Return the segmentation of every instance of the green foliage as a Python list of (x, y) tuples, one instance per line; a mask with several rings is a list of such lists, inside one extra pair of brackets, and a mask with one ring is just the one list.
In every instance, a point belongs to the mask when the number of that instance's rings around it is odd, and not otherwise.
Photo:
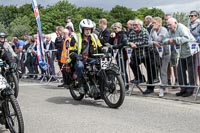
[(110, 23), (114, 21), (112, 20), (116, 20), (111, 16), (110, 16), (109, 12), (104, 11), (103, 9), (91, 7), (85, 7), (81, 8), (78, 8), (78, 9), (75, 15), (75, 18), (78, 18), (74, 20), (73, 18), (73, 21), (75, 25), (75, 29), (78, 29), (79, 22), (83, 19), (86, 18), (90, 19), (96, 23), (97, 27), (98, 27), (99, 20), (102, 18), (105, 18), (109, 21), (107, 22), (111, 22), (108, 24), (112, 24)]
[(7, 31), (5, 27), (1, 22), (0, 25), (0, 32), (3, 32), (7, 34)]
[[(114, 7), (109, 11), (105, 11), (101, 8), (89, 7), (77, 7), (69, 2), (68, 0), (62, 0), (53, 5), (45, 7), (39, 5), (40, 18), (42, 25), (42, 30), (44, 34), (48, 34), (54, 32), (55, 32), (55, 27), (60, 26), (65, 26), (66, 22), (65, 21), (66, 16), (71, 16), (72, 21), (77, 32), (79, 31), (78, 27), (81, 20), (85, 18), (88, 18), (95, 22), (98, 26), (99, 19), (104, 18), (108, 19), (108, 26), (111, 26), (115, 22), (120, 22), (124, 25), (126, 25), (127, 21), (133, 19), (138, 18), (144, 20), (144, 16), (150, 15), (154, 17), (157, 16), (163, 18), (164, 14), (162, 10), (155, 8), (150, 9), (145, 7), (141, 8), (136, 11), (126, 7), (118, 5)], [(9, 35), (23, 37), (24, 33), (35, 34), (37, 31), (37, 26), (36, 22), (31, 3), (19, 7), (13, 6), (6, 6), (0, 5), (0, 30), (8, 33)], [(188, 20), (187, 15), (183, 13), (177, 13), (173, 15), (178, 19), (178, 20), (184, 24), (186, 24)]]
[(30, 34), (31, 32), (30, 20), (28, 20), (30, 19), (26, 16), (22, 17), (19, 17), (12, 21), (10, 24), (9, 28), (10, 36), (16, 36), (20, 38), (22, 38), (25, 33), (26, 33)]
[(76, 7), (68, 2), (69, 1), (59, 1), (59, 2), (52, 6), (49, 6), (45, 9), (40, 12), (40, 15), (41, 19), (42, 27), (44, 33), (50, 33), (55, 31), (55, 27), (60, 26), (64, 26), (65, 24), (65, 20), (66, 16), (74, 16), (74, 13), (76, 9)]
[(0, 23), (4, 24), (5, 27), (8, 27), (11, 22), (16, 18), (18, 13), (17, 8), (16, 6), (2, 6), (1, 4), (0, 9)]
[(182, 23), (183, 24), (187, 26), (188, 25), (188, 21), (189, 19), (187, 14), (185, 13), (177, 12), (173, 14), (173, 17), (177, 19), (177, 21)]
[(17, 13), (17, 17), (29, 16), (30, 18), (30, 14), (34, 13), (33, 12), (32, 5), (30, 4), (26, 4), (22, 6), (17, 9), (18, 15)]
[(117, 21), (121, 22), (122, 24), (126, 24), (127, 21), (135, 18), (136, 14), (135, 11), (131, 10), (133, 9), (125, 8), (127, 7), (116, 5), (118, 6), (116, 6), (113, 8), (112, 9), (110, 12), (110, 15), (114, 17), (116, 20)]
[(141, 8), (137, 10), (136, 15), (137, 13), (137, 18), (141, 19), (142, 20), (146, 17), (144, 16), (148, 16), (149, 15), (153, 17), (159, 17), (163, 18), (164, 14), (164, 12), (160, 9), (154, 8), (150, 9), (145, 7), (146, 8)]

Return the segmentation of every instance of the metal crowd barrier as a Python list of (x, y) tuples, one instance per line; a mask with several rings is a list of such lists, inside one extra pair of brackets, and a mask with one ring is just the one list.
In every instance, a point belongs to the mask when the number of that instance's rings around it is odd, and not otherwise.
[[(56, 78), (58, 82), (61, 82), (60, 78), (62, 78), (61, 72), (60, 68), (58, 72), (54, 74), (50, 74), (50, 68), (51, 66), (49, 57), (50, 59), (53, 53), (54, 55), (52, 56), (55, 56), (55, 51), (56, 53), (57, 49), (54, 50), (51, 50), (45, 51), (45, 59), (48, 65), (48, 70), (44, 72), (46, 73), (41, 74), (27, 73), (29, 74), (25, 73), (23, 74), (22, 77), (23, 78), (30, 76), (39, 76), (37, 77), (42, 76), (44, 77), (40, 80), (41, 83), (44, 82), (48, 75), (48, 78), (47, 83), (49, 83), (54, 76)], [(22, 52), (26, 55), (24, 56), (28, 56), (27, 55), (28, 52)], [(40, 66), (37, 66), (37, 70), (38, 68)], [(63, 65), (62, 70), (64, 67)], [(25, 63), (25, 62), (26, 61), (22, 62)], [(24, 58), (27, 59), (26, 57)], [(54, 61), (53, 63), (55, 63)], [(55, 70), (55, 67), (54, 68)]]
[[(137, 53), (136, 50), (132, 53), (133, 48), (127, 47), (123, 47), (123, 48), (120, 52), (119, 62), (122, 61), (121, 66), (120, 65), (122, 75), (125, 83), (125, 86), (133, 85), (127, 92), (128, 96), (129, 95), (133, 94), (133, 90), (136, 86), (142, 93), (144, 93), (141, 87), (141, 86), (164, 87), (173, 87), (178, 88), (176, 87), (195, 88), (196, 90), (194, 101), (195, 100), (196, 102), (198, 94), (200, 90), (199, 81), (197, 81), (197, 67), (199, 63), (200, 59), (198, 59), (200, 54), (199, 52), (194, 54), (191, 58), (187, 58), (183, 60), (179, 58), (179, 55), (177, 55), (176, 73), (177, 77), (176, 77), (178, 84), (182, 79), (186, 79), (180, 84), (170, 85), (167, 83), (163, 84), (162, 81), (161, 74), (164, 71), (161, 71), (162, 67), (162, 62), (166, 61), (163, 56), (161, 59), (161, 53), (159, 53), (159, 49), (156, 49), (154, 46), (150, 45), (144, 45), (137, 48)], [(131, 63), (136, 63), (132, 65), (138, 70), (134, 69), (135, 73), (134, 75), (131, 69), (130, 71), (130, 67), (128, 63), (127, 67), (124, 66), (125, 61), (127, 65), (127, 63), (123, 56), (123, 49), (127, 49), (126, 50), (128, 54), (128, 62)], [(133, 83), (130, 82), (131, 79), (135, 79), (142, 80), (137, 82)], [(128, 81), (127, 82), (125, 71), (129, 70), (127, 71), (129, 71), (128, 77), (129, 77)], [(190, 65), (182, 66), (180, 62), (184, 62)], [(171, 80), (174, 84), (175, 80), (174, 76), (171, 76)], [(171, 53), (169, 53), (169, 62), (167, 63), (170, 63), (171, 57), (170, 58)], [(184, 72), (185, 69), (190, 70), (190, 72), (186, 71)], [(141, 78), (141, 74), (144, 79), (139, 79)], [(167, 75), (167, 69), (166, 71), (166, 77)], [(166, 78), (165, 76), (166, 80), (168, 80), (167, 76)], [(170, 69), (172, 69), (171, 66)]]
[[(180, 59), (181, 58), (177, 57), (176, 68), (177, 68), (176, 72), (177, 77), (177, 81), (179, 81), (180, 76), (183, 80), (185, 75), (186, 76), (187, 76), (185, 83), (182, 83), (185, 85), (180, 85), (178, 84), (174, 85), (170, 85), (166, 83), (164, 85), (162, 82), (161, 75), (162, 71), (161, 70), (162, 66), (162, 62), (167, 60), (164, 60), (164, 57), (161, 58), (162, 53), (160, 53), (160, 49), (156, 49), (154, 46), (150, 45), (143, 45), (137, 48), (138, 49), (137, 54), (135, 51), (134, 53), (135, 55), (132, 54), (132, 48), (128, 47), (124, 47), (119, 51), (118, 49), (114, 50), (113, 51), (113, 61), (120, 66), (120, 70), (124, 81), (125, 86), (129, 86), (132, 85), (127, 92), (129, 95), (133, 94), (134, 87), (138, 88), (143, 94), (142, 86), (163, 87), (183, 87), (190, 88), (192, 87), (196, 89), (195, 97), (194, 100), (196, 101), (200, 90), (199, 81), (197, 81), (197, 65), (200, 64), (200, 54), (199, 52), (194, 55), (193, 56), (192, 61), (187, 59), (185, 59), (185, 63), (186, 62), (190, 61), (192, 63), (191, 66), (184, 66), (188, 68), (187, 69), (192, 66), (194, 67), (192, 73), (187, 74), (189, 73), (188, 72), (184, 75), (181, 71), (184, 67), (179, 64), (180, 63)], [(136, 78), (132, 71), (130, 66), (129, 63), (131, 63), (132, 57), (130, 56), (134, 56), (136, 57), (134, 63), (137, 66), (136, 75), (142, 74), (142, 79), (143, 81), (136, 83), (131, 83), (130, 81), (134, 79), (140, 79), (138, 78), (140, 77)], [(50, 78), (47, 82), (49, 83), (52, 77), (61, 78), (62, 78), (61, 74), (61, 70), (65, 68), (64, 64), (61, 69), (54, 75), (51, 75), (48, 73), (42, 76), (48, 75), (51, 77)], [(190, 79), (188, 77), (189, 75), (195, 79), (195, 84), (191, 85), (189, 81)], [(128, 59), (124, 60), (125, 58), (123, 52), (124, 48), (127, 51), (128, 55), (127, 54)], [(171, 76), (172, 83), (176, 82), (175, 81), (175, 77)], [(171, 58), (169, 56), (168, 63), (170, 63)], [(151, 78), (151, 83), (149, 83), (149, 79), (147, 78)], [(55, 52), (57, 50), (51, 50), (51, 52)], [(141, 55), (144, 57), (137, 57), (139, 55)], [(127, 80), (126, 75), (127, 73), (128, 78)], [(124, 65), (126, 62), (126, 66)], [(167, 77), (167, 73), (166, 71), (166, 75)], [(40, 75), (42, 74), (38, 74), (36, 75)], [(151, 76), (147, 75), (150, 74)], [(41, 83), (43, 80), (42, 78)], [(108, 50), (107, 47), (106, 50)], [(172, 69), (171, 66), (170, 69)], [(180, 72), (182, 73), (177, 73)], [(31, 74), (34, 75), (36, 74)]]

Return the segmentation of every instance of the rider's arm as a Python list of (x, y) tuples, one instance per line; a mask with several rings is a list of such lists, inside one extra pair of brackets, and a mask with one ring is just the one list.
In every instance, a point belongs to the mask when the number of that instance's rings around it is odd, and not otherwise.
[(4, 49), (11, 54), (12, 58), (13, 58), (17, 57), (16, 53), (14, 51), (10, 45), (11, 44), (5, 43), (4, 45)]
[(71, 40), (69, 49), (71, 54), (73, 52), (77, 53), (78, 49), (77, 50), (76, 41), (74, 37), (71, 39)]
[(17, 60), (16, 61), (17, 57), (17, 56), (14, 51), (10, 45), (11, 44), (5, 43), (4, 44), (4, 49), (5, 51), (3, 55), (2, 56), (2, 60), (7, 61), (5, 62), (11, 66), (14, 66), (11, 64), (15, 64), (15, 63)]

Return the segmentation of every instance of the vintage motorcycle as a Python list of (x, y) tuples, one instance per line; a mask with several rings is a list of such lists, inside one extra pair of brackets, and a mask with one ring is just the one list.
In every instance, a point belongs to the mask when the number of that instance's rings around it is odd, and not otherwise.
[[(0, 75), (0, 124), (5, 125), (6, 129), (9, 129), (11, 133), (24, 133), (24, 124), (22, 115), (19, 104), (18, 103), (14, 95), (14, 91), (11, 87), (9, 83), (7, 81), (5, 77), (1, 74)], [(1, 69), (2, 68), (4, 64), (2, 60), (0, 58), (0, 67)], [(2, 70), (0, 69), (0, 73)]]
[[(77, 83), (77, 81), (72, 79), (72, 81), (69, 87), (70, 92), (73, 99), (77, 100), (81, 100), (85, 97), (88, 97), (96, 99), (95, 100), (99, 99), (103, 99), (107, 105), (111, 108), (117, 108), (121, 106), (124, 100), (125, 96), (125, 88), (119, 67), (116, 64), (112, 63), (112, 59), (111, 55), (103, 53), (101, 54), (95, 54), (92, 56), (96, 58), (90, 59), (85, 64), (84, 74), (81, 83)], [(84, 94), (82, 91), (84, 88)]]
[(19, 74), (18, 70), (14, 70), (12, 67), (11, 69), (7, 63), (6, 65), (6, 62), (1, 60), (0, 58), (0, 64), (1, 62), (0, 67), (0, 73), (1, 73), (3, 77), (5, 77), (7, 81), (10, 86), (14, 91), (14, 95), (17, 99), (18, 96), (19, 90), (19, 83), (18, 74)]

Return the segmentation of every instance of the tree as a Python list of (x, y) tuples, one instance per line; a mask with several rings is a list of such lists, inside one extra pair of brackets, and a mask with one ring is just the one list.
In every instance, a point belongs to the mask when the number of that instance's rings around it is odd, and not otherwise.
[(2, 6), (1, 4), (0, 9), (0, 22), (7, 28), (12, 21), (16, 18), (18, 13), (17, 8), (16, 6)]
[[(109, 11), (106, 11), (100, 8), (90, 7), (79, 7), (79, 8), (72, 4), (67, 0), (62, 0), (53, 5), (44, 7), (40, 5), (38, 5), (39, 10), (40, 14), (40, 18), (42, 26), (42, 29), (43, 33), (48, 34), (54, 32), (55, 32), (55, 27), (60, 26), (65, 26), (66, 24), (65, 20), (66, 16), (71, 16), (72, 21), (74, 25), (76, 31), (78, 31), (80, 21), (85, 18), (88, 18), (98, 24), (100, 18), (106, 18), (108, 22), (108, 26), (110, 26), (114, 23), (117, 22), (121, 22), (124, 26), (128, 20), (132, 20), (136, 18), (142, 19), (143, 21), (145, 16), (149, 15), (154, 16), (152, 17), (158, 16), (162, 18), (164, 16), (164, 12), (161, 9), (153, 8), (150, 9), (145, 7), (143, 8), (138, 9), (137, 11), (133, 11), (132, 9), (122, 6), (118, 5), (114, 7)], [(17, 36), (21, 36), (25, 33), (35, 34), (37, 31), (37, 26), (35, 18), (31, 4), (26, 4), (19, 7), (13, 6), (6, 6), (0, 5), (0, 30), (7, 29), (4, 31), (7, 31), (9, 35)], [(176, 13), (175, 16), (178, 20), (179, 21), (185, 21), (182, 23), (186, 24), (187, 20), (188, 19), (186, 15), (180, 13)]]
[(47, 8), (40, 10), (41, 21), (42, 25), (42, 29), (44, 33), (50, 33), (55, 32), (55, 27), (58, 26), (64, 26), (65, 24), (65, 19), (67, 15), (71, 16), (75, 16), (74, 15), (76, 11), (76, 6), (69, 3), (68, 0), (63, 0), (65, 1), (60, 1), (55, 4), (56, 5), (51, 6), (47, 6)]
[[(30, 4), (26, 4), (21, 6), (17, 9), (18, 12), (17, 17), (19, 17), (28, 16), (29, 18), (30, 14), (34, 13), (33, 12), (32, 5)], [(41, 10), (41, 8), (43, 7), (39, 6), (40, 10)]]
[(116, 5), (118, 6), (116, 6), (113, 8), (112, 9), (110, 12), (110, 14), (114, 19), (115, 17), (115, 22), (117, 21), (123, 23), (121, 24), (126, 24), (127, 21), (131, 19), (134, 19), (136, 16), (136, 12), (129, 8), (122, 6)]
[(141, 8), (137, 10), (136, 15), (137, 13), (137, 18), (142, 19), (140, 20), (144, 20), (145, 17), (149, 15), (153, 17), (159, 17), (163, 18), (164, 14), (164, 12), (160, 9), (154, 8), (150, 9), (145, 7), (146, 8)]
[(187, 26), (188, 24), (188, 17), (186, 13), (176, 12), (177, 13), (173, 13), (173, 17), (177, 19), (177, 21)]
[(5, 27), (1, 22), (0, 25), (0, 32), (3, 32), (7, 34), (7, 31)]
[(20, 38), (22, 38), (25, 33), (30, 34), (31, 34), (31, 30), (30, 21), (28, 17), (26, 16), (22, 17), (19, 17), (15, 19), (15, 20), (10, 23), (9, 30), (11, 36), (16, 36)]

